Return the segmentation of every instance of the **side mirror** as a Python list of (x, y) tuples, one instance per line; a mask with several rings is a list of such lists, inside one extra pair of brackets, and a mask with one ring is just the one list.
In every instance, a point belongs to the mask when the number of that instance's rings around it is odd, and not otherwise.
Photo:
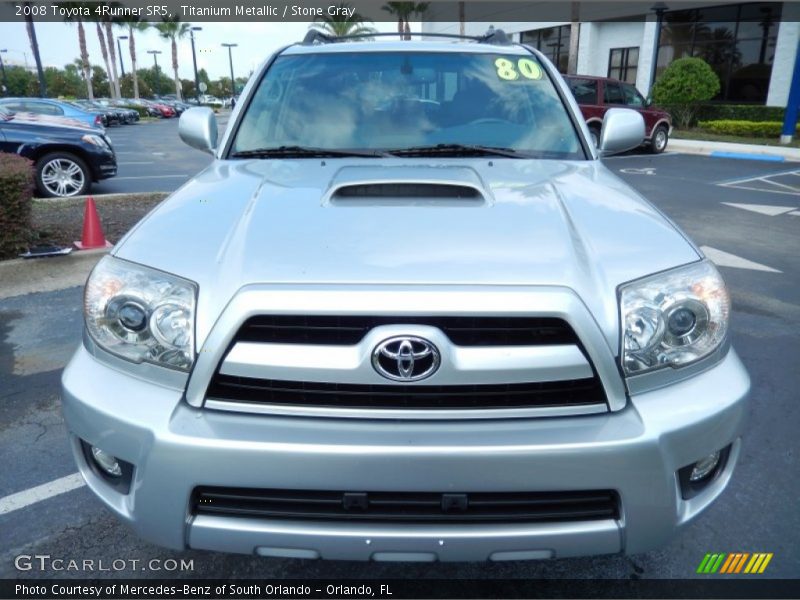
[(635, 110), (619, 108), (610, 108), (604, 116), (598, 147), (601, 156), (607, 156), (627, 151), (637, 147), (642, 144), (645, 136), (645, 127), (644, 120), (641, 114)]
[(212, 155), (216, 148), (218, 135), (216, 118), (212, 110), (207, 107), (188, 108), (180, 117), (178, 128), (179, 135), (183, 142), (192, 147)]
[(647, 107), (651, 107), (653, 104), (653, 99), (650, 97), (649, 97), (645, 99), (645, 103), (644, 106)]

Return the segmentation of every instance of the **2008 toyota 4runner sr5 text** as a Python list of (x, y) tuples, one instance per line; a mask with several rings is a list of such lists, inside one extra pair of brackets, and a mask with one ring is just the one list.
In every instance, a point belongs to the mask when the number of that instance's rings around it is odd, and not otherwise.
[(750, 383), (728, 339), (730, 299), (717, 270), (672, 222), (604, 167), (598, 157), (638, 146), (644, 136), (641, 115), (625, 109), (608, 110), (597, 149), (564, 80), (540, 53), (496, 33), (462, 41), (357, 41), (327, 38), (315, 33), (271, 57), (250, 80), (219, 143), (214, 115), (204, 107), (187, 110), (179, 125), (182, 139), (216, 159), (142, 221), (96, 266), (85, 287), (85, 339), (63, 374), (63, 406), (79, 468), (95, 495), (145, 539), (164, 546), (286, 557), (368, 560), (512, 560), (645, 551), (663, 544), (721, 495), (735, 467)]

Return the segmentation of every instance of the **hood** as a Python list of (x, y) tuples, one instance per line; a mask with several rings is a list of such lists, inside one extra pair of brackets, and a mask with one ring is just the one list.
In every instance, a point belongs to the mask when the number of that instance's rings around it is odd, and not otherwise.
[(202, 341), (219, 313), (239, 288), (252, 283), (339, 284), (390, 284), (542, 285), (570, 287), (583, 299), (612, 341), (617, 337), (616, 287), (624, 282), (699, 259), (699, 253), (665, 217), (597, 161), (450, 159), (452, 160), (408, 159), (331, 159), (216, 161), (152, 212), (114, 250), (119, 257), (180, 275), (199, 284), (198, 339)]

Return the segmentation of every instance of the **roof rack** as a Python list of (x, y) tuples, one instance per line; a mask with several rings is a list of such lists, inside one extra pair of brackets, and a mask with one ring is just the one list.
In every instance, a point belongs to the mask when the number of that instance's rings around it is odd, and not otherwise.
[(408, 33), (382, 32), (357, 34), (342, 36), (333, 36), (315, 28), (309, 30), (302, 41), (303, 45), (323, 44), (378, 37), (397, 37), (402, 36), (403, 40), (406, 36), (438, 38), (445, 38), (467, 40), (498, 45), (512, 45), (511, 38), (501, 29), (490, 27), (486, 34), (479, 36), (472, 36), (443, 33), (430, 33), (420, 32)]

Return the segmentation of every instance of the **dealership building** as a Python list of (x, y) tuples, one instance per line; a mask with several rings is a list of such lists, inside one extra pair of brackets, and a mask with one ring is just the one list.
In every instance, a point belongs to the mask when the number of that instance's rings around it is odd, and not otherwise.
[[(720, 78), (721, 90), (716, 100), (732, 103), (786, 106), (800, 39), (800, 2), (760, 2), (715, 4), (682, 2), (677, 6), (659, 2), (644, 12), (642, 3), (599, 3), (581, 2), (575, 19), (578, 23), (577, 74), (610, 77), (633, 83), (645, 95), (649, 93), (653, 60), (656, 59), (656, 78), (673, 60), (688, 56), (700, 57), (710, 64)], [(482, 35), (491, 26), (502, 29), (514, 39), (535, 47), (547, 56), (563, 74), (567, 72), (571, 36), (574, 30), (570, 20), (550, 22), (517, 21), (531, 12), (531, 3), (520, 3), (495, 12), (490, 2), (471, 3), (466, 1), (461, 8), (464, 21), (444, 21), (445, 13), (437, 14), (437, 4), (433, 2), (425, 13), (421, 27), (422, 33), (463, 33), (467, 35)]]

